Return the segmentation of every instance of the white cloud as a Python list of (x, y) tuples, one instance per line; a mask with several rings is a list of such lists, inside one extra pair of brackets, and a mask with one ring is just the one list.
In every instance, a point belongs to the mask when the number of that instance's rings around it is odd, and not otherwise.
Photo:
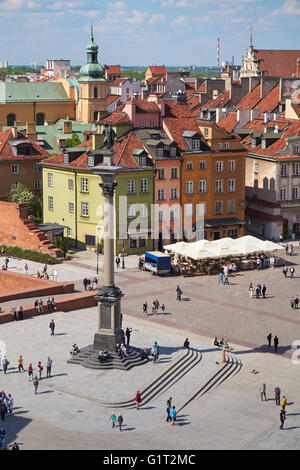
[(5, 10), (3, 11), (9, 10), (13, 10), (18, 9), (24, 5), (24, 0), (3, 0), (0, 4), (0, 10)]
[(53, 3), (54, 4), (48, 6), (48, 9), (55, 10), (71, 9), (83, 6), (85, 3), (84, 1), (80, 1), (77, 0), (73, 1), (57, 1)]
[(174, 19), (171, 23), (172, 26), (185, 27), (188, 23), (189, 17), (185, 15), (180, 15), (180, 16)]
[(162, 22), (165, 20), (165, 16), (162, 14), (152, 14), (152, 15), (148, 21), (148, 24), (152, 25), (157, 23)]
[(299, 0), (285, 0), (285, 1), (281, 8), (275, 10), (270, 13), (271, 16), (288, 15), (300, 15), (300, 4)]
[(237, 18), (232, 18), (230, 21), (231, 23), (236, 24), (245, 23), (249, 23), (249, 18), (241, 17), (235, 17)]
[(143, 24), (145, 20), (148, 15), (148, 12), (143, 12), (136, 10), (132, 10), (132, 16), (125, 19), (130, 24), (134, 26), (138, 25)]
[(40, 4), (39, 3), (32, 0), (28, 0), (26, 5), (28, 9), (36, 9), (40, 8)]

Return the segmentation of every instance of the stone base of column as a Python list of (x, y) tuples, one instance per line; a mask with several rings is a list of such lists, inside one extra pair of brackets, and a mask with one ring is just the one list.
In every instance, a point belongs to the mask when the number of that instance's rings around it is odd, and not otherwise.
[(115, 352), (116, 350), (116, 345), (117, 343), (121, 344), (125, 344), (125, 337), (124, 332), (122, 329), (118, 329), (113, 333), (105, 333), (101, 331), (95, 333), (94, 340), (94, 348), (95, 352), (97, 352), (107, 350), (110, 352)]

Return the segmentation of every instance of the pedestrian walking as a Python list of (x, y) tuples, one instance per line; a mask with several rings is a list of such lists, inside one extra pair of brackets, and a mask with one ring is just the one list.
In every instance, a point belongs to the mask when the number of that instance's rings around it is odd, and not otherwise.
[(140, 391), (137, 391), (135, 401), (136, 401), (136, 405), (137, 409), (140, 409), (141, 401), (142, 403), (141, 395)]
[(43, 367), (41, 363), (41, 361), (39, 361), (38, 364), (37, 368), (39, 375), (40, 380), (42, 376)]
[(113, 412), (109, 419), (110, 420), (112, 421), (112, 428), (114, 429), (116, 425), (117, 418), (115, 414)]
[(6, 437), (6, 432), (4, 426), (1, 426), (0, 429), (0, 447), (3, 447), (1, 448), (6, 449), (7, 443), (6, 445), (6, 440), (5, 435)]
[(271, 347), (272, 335), (270, 332), (268, 336), (267, 337), (269, 349)]
[(122, 431), (123, 418), (121, 414), (118, 416), (118, 418), (119, 430)]
[(288, 267), (285, 265), (283, 268), (283, 272), (285, 279), (287, 277)]
[(21, 355), (18, 360), (18, 369), (20, 373), (22, 369), (23, 372), (24, 370), (23, 363), (23, 359)]
[(167, 422), (173, 421), (172, 420), (170, 413), (171, 407), (168, 403), (167, 405), (166, 410), (167, 414), (166, 421)]
[(9, 362), (7, 358), (5, 357), (7, 356), (3, 356), (2, 360), (1, 361), (4, 373), (5, 374), (7, 373)]
[(190, 349), (189, 348), (190, 343), (187, 337), (186, 340), (184, 342), (184, 348)]
[(298, 309), (299, 300), (299, 296), (298, 293), (295, 297), (295, 308)]
[(129, 346), (131, 333), (132, 332), (132, 328), (127, 327), (126, 330), (125, 334), (127, 339), (127, 341), (126, 345)]
[(275, 399), (275, 401), (276, 405), (280, 405), (280, 395), (281, 391), (278, 385), (276, 385), (274, 389)]
[(36, 395), (37, 393), (38, 388), (39, 380), (37, 376), (36, 374), (33, 380), (34, 391)]
[(18, 308), (18, 313), (17, 311), (18, 315), (18, 319), (20, 320), (23, 320), (23, 315), (24, 311), (22, 306), (20, 305)]
[(281, 406), (284, 411), (285, 411), (285, 408), (287, 403), (287, 399), (284, 395), (281, 402)]
[(263, 284), (262, 289), (263, 298), (265, 299), (266, 290), (266, 286), (267, 285)]
[(14, 400), (11, 394), (8, 394), (7, 400), (8, 406), (8, 411), (9, 415), (12, 415), (14, 404)]
[(29, 267), (28, 269), (28, 265), (29, 264), (25, 263), (24, 268), (25, 275), (28, 275), (28, 271)]
[(48, 356), (46, 363), (46, 368), (47, 378), (50, 377), (51, 377), (52, 364), (53, 362), (51, 358), (49, 357)]
[(292, 279), (294, 277), (295, 269), (292, 265), (290, 268), (290, 279)]
[(284, 428), (284, 423), (286, 419), (286, 413), (284, 409), (281, 409), (280, 414), (280, 428), (278, 429), (283, 430)]
[(252, 298), (253, 298), (253, 291), (254, 291), (252, 282), (250, 282), (249, 287), (249, 297)]
[(278, 350), (279, 340), (277, 336), (275, 334), (274, 341), (274, 348), (275, 352)]
[(295, 298), (293, 296), (290, 301), (291, 308), (294, 309), (296, 308)]
[(11, 313), (14, 318), (15, 321), (17, 321), (17, 311), (14, 305), (11, 309)]
[(143, 314), (148, 315), (147, 310), (147, 303), (148, 302), (144, 301), (143, 306)]
[(176, 417), (177, 417), (177, 413), (175, 409), (175, 406), (173, 406), (170, 411), (171, 423), (171, 425), (175, 425)]
[(261, 401), (263, 401), (263, 397), (266, 402), (266, 384), (264, 383), (263, 382), (260, 388)]
[(6, 407), (4, 403), (4, 402), (0, 404), (0, 417), (1, 421), (5, 421)]
[(28, 367), (28, 373), (29, 381), (32, 381), (33, 379), (33, 370), (32, 363), (30, 363)]
[(55, 324), (54, 319), (52, 319), (49, 325), (50, 333), (51, 336), (55, 335), (54, 334), (55, 328)]
[(85, 277), (83, 280), (83, 285), (86, 292), (88, 284), (88, 279)]
[(156, 363), (158, 361), (159, 355), (159, 346), (156, 341), (152, 347), (153, 363)]
[(117, 254), (116, 260), (116, 264), (117, 270), (120, 266), (120, 258)]
[(5, 260), (5, 266), (7, 270), (8, 268), (9, 260), (8, 256)]
[(222, 283), (223, 285), (223, 273), (221, 272), (220, 271), (219, 276), (218, 283)]
[(161, 308), (162, 314), (164, 314), (165, 309), (165, 305), (163, 304), (162, 303)]

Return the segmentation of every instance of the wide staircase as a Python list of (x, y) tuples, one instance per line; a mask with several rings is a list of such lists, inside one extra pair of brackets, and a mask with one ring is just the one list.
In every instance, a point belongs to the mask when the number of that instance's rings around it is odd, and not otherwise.
[[(161, 373), (156, 378), (151, 380), (144, 388), (140, 390), (143, 406), (159, 396), (170, 388), (201, 361), (202, 356), (199, 350), (191, 349), (183, 351), (171, 366), (165, 367)], [(135, 399), (133, 398), (122, 402), (108, 403), (102, 404), (105, 406), (111, 408), (116, 408), (131, 409), (136, 406)]]

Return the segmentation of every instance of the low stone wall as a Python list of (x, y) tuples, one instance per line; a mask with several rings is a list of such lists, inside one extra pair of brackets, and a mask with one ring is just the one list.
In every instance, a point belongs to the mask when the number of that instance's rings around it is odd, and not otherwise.
[[(98, 304), (95, 299), (96, 292), (85, 292), (83, 293), (76, 294), (67, 297), (61, 298), (56, 301), (57, 311), (61, 311), (65, 312), (85, 308), (94, 307)], [(52, 314), (50, 311), (49, 313), (47, 307), (48, 306), (44, 305), (44, 313), (41, 314), (33, 305), (23, 306), (24, 312), (24, 319), (47, 314)], [(0, 314), (0, 324), (9, 322), (14, 321), (14, 317), (12, 315), (10, 311), (5, 311)]]

